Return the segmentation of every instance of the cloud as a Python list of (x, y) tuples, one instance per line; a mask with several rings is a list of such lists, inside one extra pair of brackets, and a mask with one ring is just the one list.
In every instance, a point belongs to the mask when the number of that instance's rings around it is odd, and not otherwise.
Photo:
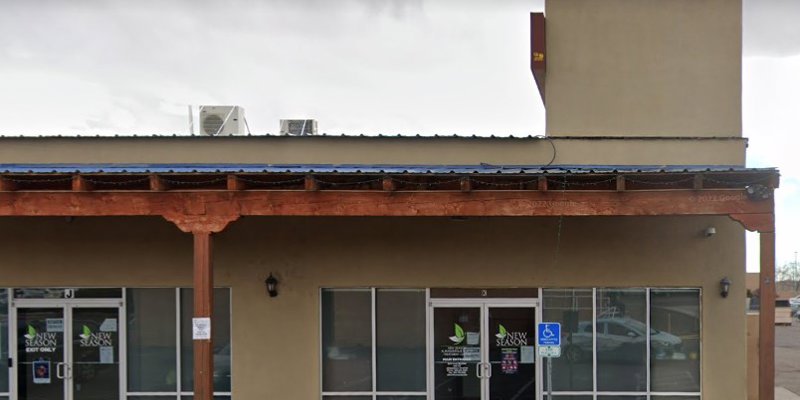
[(800, 54), (800, 0), (744, 0), (743, 4), (744, 46), (744, 56), (783, 56)]

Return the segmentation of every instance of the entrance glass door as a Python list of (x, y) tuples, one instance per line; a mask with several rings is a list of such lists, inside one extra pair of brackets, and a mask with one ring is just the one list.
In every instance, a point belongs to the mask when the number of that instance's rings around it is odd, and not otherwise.
[(18, 399), (23, 400), (61, 400), (65, 399), (66, 349), (64, 335), (64, 318), (65, 310), (61, 308), (18, 308), (16, 316), (17, 336), (17, 387)]
[(535, 304), (528, 302), (494, 304), (489, 301), (464, 300), (462, 304), (454, 299), (432, 303), (432, 371), (433, 379), (432, 394), (434, 400), (536, 400), (538, 391), (535, 344), (536, 316)]
[(119, 306), (107, 307), (100, 305), (63, 304), (59, 306), (42, 305), (16, 305), (16, 373), (17, 379), (16, 400), (107, 400), (120, 398), (120, 310)]
[(486, 310), (488, 322), (489, 335), (488, 348), (488, 362), (492, 369), (488, 379), (489, 400), (535, 400), (537, 395), (536, 380), (536, 356), (535, 352), (536, 318), (535, 307), (518, 307), (488, 306)]

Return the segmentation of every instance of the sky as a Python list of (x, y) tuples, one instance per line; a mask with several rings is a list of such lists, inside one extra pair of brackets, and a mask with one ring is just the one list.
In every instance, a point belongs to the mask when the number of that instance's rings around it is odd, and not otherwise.
[[(543, 0), (257, 0), (209, 1), (37, 0), (0, 2), (0, 134), (44, 134), (187, 133), (187, 104), (236, 104), (244, 107), (253, 133), (277, 132), (280, 118), (316, 118), (322, 132), (335, 133), (526, 135), (544, 133), (544, 111), (529, 69), (529, 12), (543, 10)], [(749, 140), (748, 167), (776, 166), (782, 170), (781, 188), (777, 192), (777, 263), (790, 262), (800, 245), (800, 133), (800, 0), (744, 0), (743, 133)], [(748, 239), (748, 270), (758, 269), (757, 240)]]

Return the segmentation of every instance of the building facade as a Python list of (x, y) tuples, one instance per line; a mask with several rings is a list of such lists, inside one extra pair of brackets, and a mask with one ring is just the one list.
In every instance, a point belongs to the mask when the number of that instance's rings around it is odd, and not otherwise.
[[(744, 229), (761, 231), (765, 277), (769, 277), (774, 236), (772, 193), (778, 183), (775, 169), (745, 169), (746, 139), (741, 137), (741, 2), (732, 0), (657, 2), (589, 0), (547, 2), (547, 137), (503, 138), (459, 137), (258, 136), (232, 137), (0, 137), (0, 248), (5, 259), (0, 264), (0, 353), (10, 361), (0, 366), (0, 399), (104, 400), (223, 399), (437, 400), (540, 399), (550, 390), (556, 399), (599, 400), (746, 399), (747, 385), (745, 297)], [(539, 321), (561, 323), (561, 352), (549, 371), (537, 345)]]

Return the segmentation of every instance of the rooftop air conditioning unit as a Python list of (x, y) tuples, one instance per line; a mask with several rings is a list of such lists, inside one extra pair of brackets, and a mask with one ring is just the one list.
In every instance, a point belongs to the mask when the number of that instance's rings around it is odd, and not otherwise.
[(238, 106), (206, 106), (199, 106), (199, 120), (200, 124), (199, 129), (201, 135), (214, 136), (220, 136), (243, 135), (247, 133), (245, 117), (243, 108)]
[(317, 135), (317, 121), (312, 119), (303, 119), (297, 120), (291, 119), (293, 120), (280, 120), (280, 135), (299, 136)]

